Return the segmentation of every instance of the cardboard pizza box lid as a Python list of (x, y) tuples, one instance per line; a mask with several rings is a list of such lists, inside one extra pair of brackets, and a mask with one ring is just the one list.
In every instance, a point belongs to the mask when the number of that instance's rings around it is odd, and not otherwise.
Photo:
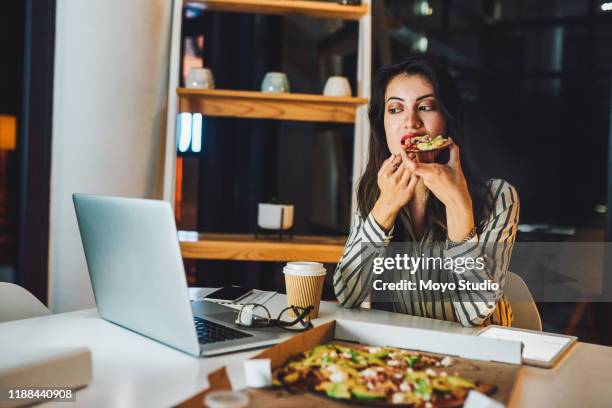
[(486, 339), (482, 337), (405, 327), (391, 326), (368, 322), (362, 322), (340, 319), (336, 323), (334, 335), (335, 339), (379, 346), (392, 346), (406, 349), (454, 356), (477, 360), (499, 362), (520, 365), (522, 346), (521, 342), (486, 338), (493, 341), (480, 341)]
[[(453, 368), (472, 377), (485, 379), (489, 383), (497, 385), (498, 389), (494, 397), (497, 401), (507, 404), (521, 367), (521, 344), (516, 342), (481, 338), (467, 335), (348, 320), (338, 319), (318, 326), (308, 331), (294, 336), (257, 354), (253, 359), (269, 359), (272, 369), (279, 367), (295, 354), (311, 349), (318, 345), (334, 341), (357, 342), (363, 344), (392, 346), (429, 353), (456, 356), (461, 360)], [(249, 390), (252, 407), (300, 406), (314, 402), (319, 407), (336, 407), (338, 403), (313, 395), (284, 396), (281, 402), (273, 392), (263, 390)], [(215, 371), (208, 376), (210, 387), (206, 390), (183, 402), (180, 407), (202, 407), (204, 397), (209, 391), (233, 389), (228, 370), (224, 367)]]

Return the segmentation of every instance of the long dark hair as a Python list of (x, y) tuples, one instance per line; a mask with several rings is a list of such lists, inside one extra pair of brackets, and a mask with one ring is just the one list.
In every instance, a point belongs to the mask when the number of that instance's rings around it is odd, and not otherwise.
[[(370, 105), (368, 114), (371, 127), (368, 163), (359, 184), (357, 195), (358, 209), (364, 217), (369, 214), (380, 194), (377, 182), (377, 174), (383, 163), (391, 154), (388, 148), (384, 126), (385, 100), (386, 89), (391, 80), (399, 75), (421, 75), (432, 85), (437, 102), (446, 123), (446, 137), (452, 137), (455, 143), (461, 147), (461, 164), (472, 200), (477, 231), (481, 232), (492, 205), (492, 196), (486, 183), (474, 174), (467, 159), (469, 149), (462, 131), (462, 102), (456, 83), (448, 71), (435, 61), (425, 57), (410, 57), (402, 62), (378, 70), (373, 79)], [(426, 208), (426, 224), (433, 234), (434, 241), (442, 241), (447, 238), (445, 206), (431, 193)]]

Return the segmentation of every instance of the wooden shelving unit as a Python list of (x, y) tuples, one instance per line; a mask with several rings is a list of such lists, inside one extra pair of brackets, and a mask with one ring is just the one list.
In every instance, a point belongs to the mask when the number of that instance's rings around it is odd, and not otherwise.
[(247, 91), (221, 90), (206, 90), (178, 88), (177, 92), (179, 99), (179, 112), (198, 112), (210, 116), (218, 116), (265, 119), (350, 123), (354, 123), (357, 107), (368, 102), (366, 98), (352, 97), (333, 97), (311, 94), (275, 93), (270, 93)]
[[(178, 0), (174, 3), (173, 14), (170, 71), (165, 154), (163, 197), (172, 204), (175, 198), (176, 166), (176, 119), (179, 112), (201, 113), (208, 116), (266, 119), (354, 124), (353, 166), (354, 184), (364, 170), (370, 129), (367, 119), (367, 109), (371, 72), (371, 0), (362, 0), (362, 4), (357, 6), (340, 5), (333, 1), (279, 0)], [(287, 93), (279, 94), (248, 91), (222, 90), (193, 90), (179, 87), (183, 6), (188, 3), (198, 3), (206, 12), (215, 11), (286, 15), (299, 15), (315, 18), (359, 21), (357, 67), (355, 97), (329, 97), (321, 95)], [(242, 234), (222, 234), (187, 232), (181, 231), (179, 237), (182, 253), (185, 259), (202, 259), (282, 262), (296, 260), (308, 260), (331, 263), (337, 263), (343, 250), (346, 237), (296, 236), (290, 241), (281, 241), (255, 239), (254, 235)], [(352, 205), (354, 211), (356, 203), (353, 196)]]
[(235, 234), (201, 233), (186, 231), (179, 231), (179, 239), (183, 258), (188, 259), (257, 261), (268, 261), (279, 262), (305, 260), (328, 263), (337, 263), (343, 251), (346, 237), (295, 236), (290, 240), (255, 239), (253, 234)]
[(365, 4), (353, 6), (317, 1), (290, 0), (198, 0), (189, 2), (204, 4), (203, 5), (206, 10), (235, 12), (284, 15), (287, 14), (302, 15), (316, 18), (331, 19), (358, 20), (368, 12), (368, 5)]

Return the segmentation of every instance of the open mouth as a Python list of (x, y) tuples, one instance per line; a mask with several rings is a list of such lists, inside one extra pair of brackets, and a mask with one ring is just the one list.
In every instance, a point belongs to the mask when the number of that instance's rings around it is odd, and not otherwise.
[(408, 140), (420, 137), (427, 136), (426, 134), (413, 133), (409, 133), (405, 135), (404, 135), (401, 140), (401, 144), (404, 145)]

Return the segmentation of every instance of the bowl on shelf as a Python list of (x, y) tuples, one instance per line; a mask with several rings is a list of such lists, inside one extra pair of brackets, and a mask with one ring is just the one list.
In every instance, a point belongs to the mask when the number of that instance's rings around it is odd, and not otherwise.
[(294, 205), (288, 204), (258, 203), (258, 213), (257, 224), (260, 228), (268, 230), (290, 230), (293, 226)]
[(197, 89), (215, 89), (214, 77), (211, 70), (207, 68), (192, 68), (189, 72), (186, 78), (185, 83), (186, 88)]
[(262, 82), (261, 87), (261, 92), (283, 93), (290, 92), (289, 82), (285, 73), (279, 72), (267, 72)]
[(351, 88), (349, 82), (347, 78), (342, 76), (330, 76), (325, 85), (323, 93), (325, 96), (329, 96), (350, 97), (352, 94)]

